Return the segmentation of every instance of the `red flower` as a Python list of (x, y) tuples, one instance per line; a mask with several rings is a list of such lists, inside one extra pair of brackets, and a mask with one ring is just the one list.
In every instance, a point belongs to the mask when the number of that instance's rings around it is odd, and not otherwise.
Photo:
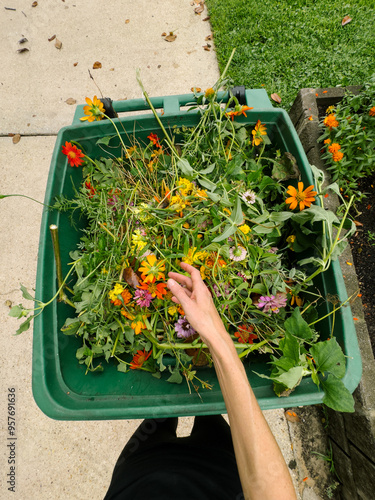
[(157, 148), (161, 148), (161, 145), (159, 143), (159, 139), (157, 135), (153, 133), (152, 133), (146, 138), (150, 139), (150, 140)]
[(96, 194), (96, 189), (91, 185), (90, 181), (86, 181), (85, 184), (86, 189), (89, 191), (89, 195), (88, 195), (90, 199)]
[(83, 162), (82, 157), (83, 159), (84, 155), (81, 150), (79, 150), (76, 146), (71, 144), (71, 143), (66, 141), (65, 146), (62, 146), (62, 151), (68, 158), (68, 162), (70, 166), (75, 167), (79, 167)]
[(237, 337), (239, 343), (246, 343), (253, 344), (253, 340), (257, 339), (259, 337), (255, 334), (251, 333), (255, 327), (242, 324), (242, 325), (239, 326), (239, 331), (235, 332), (235, 337)]
[(130, 368), (133, 369), (140, 369), (143, 365), (146, 360), (151, 356), (152, 351), (147, 352), (146, 354), (145, 348), (143, 351), (139, 350), (137, 352), (134, 356), (130, 364)]

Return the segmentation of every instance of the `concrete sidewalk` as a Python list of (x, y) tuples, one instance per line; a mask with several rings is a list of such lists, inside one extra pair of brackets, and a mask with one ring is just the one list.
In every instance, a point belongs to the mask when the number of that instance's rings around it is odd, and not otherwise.
[[(193, 85), (206, 89), (214, 84), (219, 75), (215, 52), (202, 49), (211, 30), (205, 11), (200, 15), (195, 14), (190, 1), (158, 0), (119, 1), (82, 0), (75, 4), (69, 0), (46, 0), (33, 7), (31, 1), (8, 1), (0, 11), (0, 50), (2, 65), (0, 72), (0, 150), (1, 194), (21, 193), (42, 201), (56, 134), (60, 128), (71, 123), (76, 106), (65, 102), (70, 99), (83, 104), (85, 96), (100, 95), (88, 73), (89, 68), (104, 95), (114, 100), (141, 97), (141, 92), (136, 82), (135, 71), (140, 68), (143, 82), (150, 96), (189, 93)], [(0, 414), (1, 418), (0, 453), (0, 499), (87, 499), (100, 500), (108, 487), (114, 464), (122, 448), (138, 425), (139, 421), (111, 421), (63, 422), (51, 420), (42, 413), (34, 402), (31, 390), (32, 330), (14, 337), (19, 321), (8, 317), (9, 305), (23, 302), (19, 288), (20, 282), (31, 290), (35, 284), (40, 222), (43, 207), (23, 198), (8, 198), (0, 201), (0, 319), (1, 323), (0, 350)], [(9, 471), (8, 422), (8, 393), (14, 389), (16, 394), (15, 493), (9, 492), (6, 475)], [(295, 459), (288, 424), (282, 409), (265, 413), (288, 464)], [(179, 425), (179, 435), (188, 435), (194, 418), (182, 418)], [(178, 36), (174, 42), (167, 43), (161, 35), (172, 31)], [(21, 141), (16, 145), (7, 134), (21, 134)], [(61, 50), (55, 47), (56, 39), (48, 41), (54, 34), (62, 43)], [(293, 471), (296, 488), (302, 483), (297, 472)], [(103, 66), (99, 69), (92, 69), (96, 60)], [(18, 43), (22, 38), (27, 38), (28, 42)], [(18, 52), (22, 47), (30, 50)]]

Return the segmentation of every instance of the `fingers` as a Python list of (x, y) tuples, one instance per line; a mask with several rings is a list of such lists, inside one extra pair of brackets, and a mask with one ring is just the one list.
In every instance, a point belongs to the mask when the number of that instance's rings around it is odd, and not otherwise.
[(190, 274), (193, 285), (194, 286), (195, 285), (204, 284), (199, 270), (192, 266), (184, 262), (181, 262), (180, 265), (182, 268)]
[(174, 272), (170, 272), (169, 271), (168, 276), (182, 285), (186, 286), (187, 288), (191, 290), (192, 288), (192, 281), (190, 277)]
[[(190, 301), (190, 297), (191, 293), (187, 289), (181, 287), (175, 280), (171, 278), (167, 282), (167, 286), (172, 293), (174, 297), (172, 297), (173, 302), (177, 302), (181, 304), (183, 308)], [(177, 301), (173, 299), (176, 297)], [(188, 293), (189, 292), (189, 296)]]

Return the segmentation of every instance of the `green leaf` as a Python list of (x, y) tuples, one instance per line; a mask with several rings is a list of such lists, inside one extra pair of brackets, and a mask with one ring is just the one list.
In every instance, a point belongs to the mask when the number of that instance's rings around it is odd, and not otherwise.
[(97, 140), (96, 144), (98, 145), (99, 144), (103, 144), (107, 146), (108, 146), (109, 143), (112, 137), (106, 136), (108, 137), (103, 137)]
[(194, 172), (193, 168), (190, 165), (189, 161), (185, 159), (179, 159), (177, 162), (177, 166), (181, 171), (184, 175), (189, 176), (193, 176)]
[(324, 404), (329, 407), (336, 411), (345, 412), (354, 412), (354, 400), (349, 390), (345, 386), (341, 380), (337, 379), (334, 375), (330, 374), (326, 380), (321, 380), (321, 384), (325, 393), (323, 400)]
[(230, 218), (233, 222), (234, 224), (238, 225), (242, 223), (243, 222), (243, 218), (242, 209), (241, 200), (239, 196), (237, 196), (235, 207), (231, 214)]
[(21, 284), (21, 289), (23, 297), (27, 300), (34, 300), (34, 297), (32, 297), (25, 287)]
[(293, 216), (293, 213), (291, 212), (281, 211), (283, 212), (272, 212), (269, 217), (269, 221), (270, 220), (274, 222), (277, 223), (283, 222), (289, 219)]
[(280, 340), (279, 346), (282, 351), (284, 356), (293, 360), (297, 364), (299, 363), (300, 347), (298, 340), (286, 330), (284, 339)]
[(292, 335), (300, 339), (305, 340), (311, 340), (314, 336), (313, 332), (307, 323), (302, 317), (300, 310), (297, 306), (293, 312), (291, 316), (284, 322), (284, 326), (287, 331)]
[(346, 366), (344, 353), (334, 337), (329, 340), (320, 342), (319, 342), (311, 347), (309, 351), (315, 362), (316, 369), (322, 373), (329, 372), (340, 379), (345, 375)]
[(217, 186), (216, 185), (216, 184), (212, 182), (207, 179), (204, 179), (198, 178), (198, 182), (205, 188), (210, 190), (211, 192), (215, 190)]
[(179, 384), (182, 382), (183, 378), (179, 370), (178, 366), (177, 366), (171, 371), (172, 375), (166, 380), (171, 383), (175, 383)]
[(81, 321), (77, 321), (77, 318), (67, 318), (61, 330), (65, 335), (71, 335), (75, 334), (79, 330), (81, 323)]
[(23, 316), (23, 311), (24, 309), (22, 305), (16, 305), (11, 308), (8, 314), (9, 316), (14, 317), (19, 319), (20, 318)]
[(302, 377), (303, 370), (303, 366), (296, 366), (281, 374), (277, 377), (273, 377), (273, 380), (284, 385), (287, 389), (292, 389), (297, 386), (300, 382)]
[(211, 173), (216, 167), (216, 164), (215, 163), (211, 165), (205, 169), (204, 169), (200, 171), (199, 170), (199, 174), (204, 175)]
[(128, 366), (125, 364), (120, 362), (117, 366), (117, 371), (121, 372), (126, 373), (129, 371)]
[(207, 192), (208, 197), (215, 203), (220, 202), (218, 201), (222, 198), (221, 197), (219, 194), (211, 192)]
[(232, 224), (225, 226), (223, 233), (212, 240), (213, 243), (222, 241), (226, 239), (236, 232), (237, 228), (235, 225), (230, 225)]
[(127, 341), (131, 344), (133, 344), (134, 340), (134, 334), (135, 334), (133, 329), (129, 327), (125, 327), (124, 330), (124, 334)]
[(32, 317), (27, 318), (27, 320), (22, 323), (16, 332), (16, 335), (18, 335), (29, 329), (31, 321), (32, 320), (34, 316), (30, 316)]

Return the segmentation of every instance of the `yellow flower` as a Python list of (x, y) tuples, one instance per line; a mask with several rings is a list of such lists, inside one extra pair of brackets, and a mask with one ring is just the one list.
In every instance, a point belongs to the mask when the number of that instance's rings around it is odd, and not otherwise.
[(168, 311), (168, 314), (172, 315), (172, 316), (176, 314), (177, 314), (178, 310), (178, 309), (176, 305), (172, 305), (174, 306), (170, 306), (167, 311)]
[(131, 326), (134, 330), (136, 335), (140, 334), (142, 330), (147, 328), (146, 324), (145, 323), (146, 318), (150, 316), (150, 314), (149, 313), (145, 314), (138, 312), (134, 314), (128, 312), (123, 308), (120, 313), (131, 321)]
[(252, 144), (253, 146), (257, 146), (263, 142), (263, 138), (261, 136), (267, 135), (266, 129), (265, 125), (262, 124), (260, 120), (258, 120), (256, 124), (254, 129), (252, 131), (253, 138), (252, 140)]
[(83, 109), (85, 116), (80, 118), (81, 122), (86, 120), (89, 122), (98, 121), (103, 118), (103, 114), (105, 110), (102, 102), (95, 95), (92, 101), (88, 97), (85, 99), (87, 104)]
[(200, 269), (200, 273), (202, 280), (205, 280), (207, 277), (206, 272), (206, 268), (205, 266), (201, 266)]
[(205, 98), (209, 98), (211, 96), (215, 94), (215, 92), (213, 88), (208, 88), (207, 90), (206, 88), (205, 94)]
[(131, 147), (126, 150), (128, 154), (128, 155), (132, 155), (137, 149), (137, 146), (135, 145)]
[(310, 207), (315, 200), (315, 196), (318, 192), (313, 191), (314, 186), (312, 184), (303, 191), (303, 182), (298, 182), (298, 190), (293, 186), (288, 186), (287, 193), (291, 196), (286, 199), (286, 203), (290, 205), (290, 210), (294, 210), (298, 205), (301, 212), (305, 207)]
[(180, 212), (186, 207), (187, 203), (187, 202), (182, 199), (181, 196), (177, 195), (176, 196), (172, 196), (170, 200), (170, 208), (172, 208), (177, 211)]
[(196, 197), (200, 198), (207, 199), (207, 191), (202, 189), (196, 189), (194, 194), (195, 194)]
[(188, 196), (194, 190), (194, 186), (192, 182), (191, 183), (188, 179), (182, 178), (180, 178), (178, 182), (178, 187), (179, 193), (183, 196)]
[(247, 235), (251, 230), (251, 228), (246, 224), (243, 225), (238, 227), (238, 228), (243, 234)]
[(117, 296), (122, 294), (121, 293), (125, 290), (124, 289), (121, 284), (117, 283), (116, 283), (114, 287), (108, 294), (111, 301), (113, 301), (117, 300)]
[(138, 270), (142, 273), (142, 279), (145, 283), (160, 280), (165, 280), (165, 276), (163, 272), (165, 269), (164, 261), (158, 261), (155, 255), (151, 254), (146, 257), (146, 260), (142, 261), (140, 266)]
[(189, 222), (188, 224), (187, 222), (183, 224), (183, 227), (187, 229), (191, 228), (190, 227)]
[(131, 237), (132, 241), (132, 245), (131, 249), (133, 252), (137, 250), (138, 251), (142, 250), (147, 244), (147, 242), (139, 229), (138, 229), (133, 232), (133, 233)]
[(326, 114), (330, 114), (331, 113), (335, 110), (335, 106), (333, 105), (329, 106), (326, 110)]

